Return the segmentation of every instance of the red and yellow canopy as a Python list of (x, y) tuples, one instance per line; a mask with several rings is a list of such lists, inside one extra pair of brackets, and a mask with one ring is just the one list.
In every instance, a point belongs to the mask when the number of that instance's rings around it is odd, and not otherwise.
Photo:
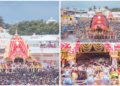
[(14, 58), (18, 57), (18, 56), (23, 58), (23, 59), (25, 58), (29, 58), (30, 54), (28, 45), (25, 41), (25, 40), (20, 37), (14, 37), (10, 39), (5, 49), (5, 56), (3, 57), (7, 58), (6, 57), (10, 58)]

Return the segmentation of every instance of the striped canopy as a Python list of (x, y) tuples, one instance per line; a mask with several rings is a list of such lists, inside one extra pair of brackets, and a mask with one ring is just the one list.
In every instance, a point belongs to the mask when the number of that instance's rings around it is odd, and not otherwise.
[(112, 12), (109, 12), (107, 16), (107, 18), (114, 18), (114, 16)]
[(29, 58), (30, 54), (28, 45), (25, 41), (25, 40), (19, 37), (14, 37), (10, 39), (5, 49), (5, 56), (3, 57), (7, 58), (6, 57), (10, 58), (14, 58), (13, 59), (17, 57), (22, 57), (24, 59), (25, 58)]
[(97, 29), (99, 27), (103, 29), (108, 28), (108, 22), (106, 18), (103, 14), (96, 14), (91, 20), (91, 28)]

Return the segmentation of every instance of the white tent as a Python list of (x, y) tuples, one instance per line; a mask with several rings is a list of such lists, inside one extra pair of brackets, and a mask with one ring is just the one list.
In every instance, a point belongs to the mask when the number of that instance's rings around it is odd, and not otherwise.
[(57, 41), (57, 39), (56, 38), (49, 35), (45, 35), (47, 36), (44, 36), (37, 41)]

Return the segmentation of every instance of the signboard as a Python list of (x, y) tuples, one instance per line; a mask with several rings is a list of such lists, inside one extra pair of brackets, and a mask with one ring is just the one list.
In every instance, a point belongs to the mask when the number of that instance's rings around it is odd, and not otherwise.
[[(61, 18), (67, 18), (67, 16), (61, 16)], [(68, 16), (68, 18), (72, 18), (72, 16)]]

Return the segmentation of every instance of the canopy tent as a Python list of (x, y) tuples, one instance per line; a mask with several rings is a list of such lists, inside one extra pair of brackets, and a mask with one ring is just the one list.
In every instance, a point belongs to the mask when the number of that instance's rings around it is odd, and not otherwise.
[(39, 41), (57, 41), (57, 39), (49, 35), (47, 35), (38, 40)]

